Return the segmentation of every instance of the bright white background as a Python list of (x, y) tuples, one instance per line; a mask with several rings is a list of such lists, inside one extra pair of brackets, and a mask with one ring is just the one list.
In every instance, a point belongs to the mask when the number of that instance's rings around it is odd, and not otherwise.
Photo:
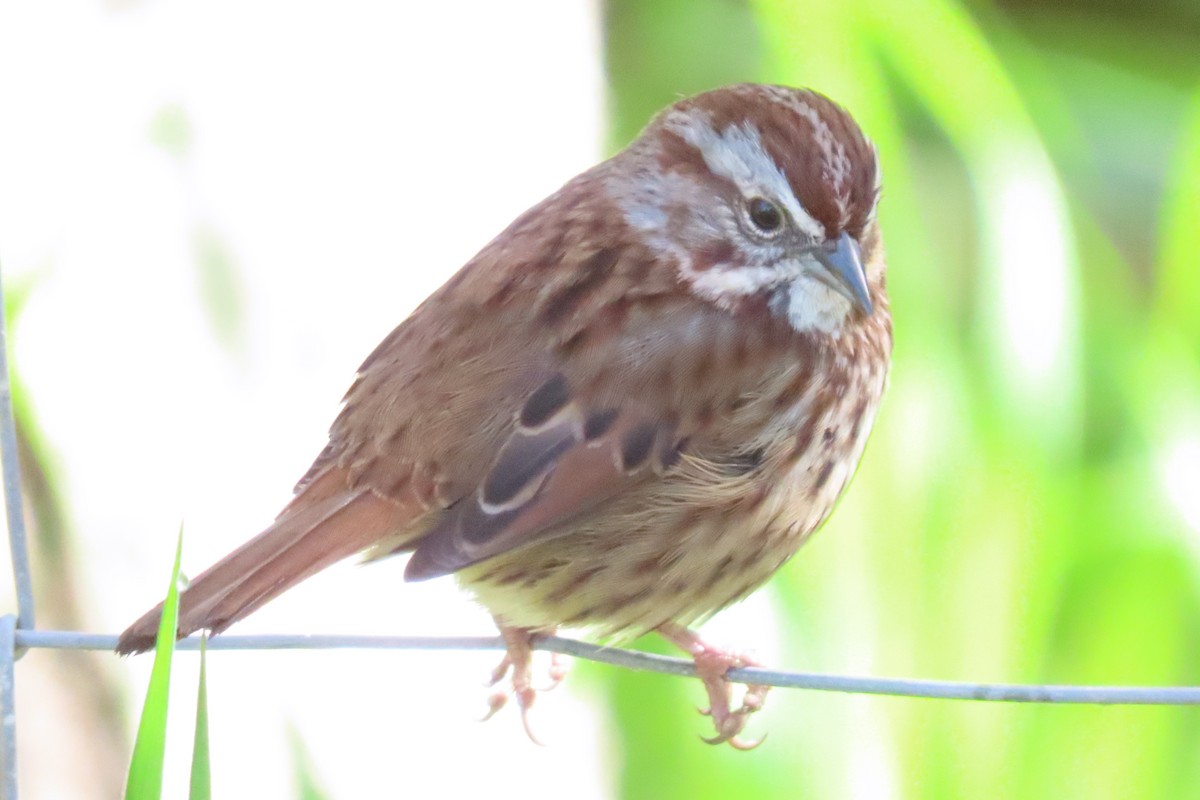
[[(598, 12), (593, 3), (538, 0), (421, 3), (147, 2), (20, 2), (0, 1), (0, 257), (6, 282), (34, 277), (38, 286), (13, 337), (14, 357), (54, 450), (76, 530), (87, 582), (78, 588), (92, 631), (116, 632), (162, 595), (179, 522), (186, 524), (185, 571), (195, 573), (267, 524), (316, 453), (358, 362), (414, 306), (518, 213), (602, 155), (603, 92)], [(287, 732), (294, 725), (312, 758), (312, 768), (333, 797), (549, 795), (600, 796), (610, 793), (603, 716), (577, 686), (540, 702), (539, 727), (553, 748), (532, 747), (511, 710), (486, 725), (475, 724), (487, 694), (481, 685), (497, 654), (214, 653), (209, 664), (215, 797), (294, 797)], [(239, 625), (238, 632), (491, 633), (490, 621), (447, 581), (401, 587), (401, 561), (361, 569), (346, 563), (307, 583)], [(89, 746), (71, 732), (70, 715), (34, 671), (54, 655), (38, 652), (18, 665), (21, 787), (25, 798), (95, 797), (99, 788), (72, 768), (72, 748)], [(201, 300), (196, 237), (205, 230), (221, 244), (236, 269), (246, 330), (236, 346), (222, 345)], [(178, 657), (167, 796), (184, 795), (197, 658)], [(122, 662), (131, 721), (149, 672), (149, 656)], [(151, 134), (163, 121), (189, 131), (182, 154), (171, 154)]]

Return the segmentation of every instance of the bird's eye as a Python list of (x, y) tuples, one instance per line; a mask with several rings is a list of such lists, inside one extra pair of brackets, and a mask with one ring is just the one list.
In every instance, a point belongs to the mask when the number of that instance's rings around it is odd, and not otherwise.
[(747, 209), (751, 222), (762, 233), (771, 234), (776, 232), (782, 227), (784, 219), (782, 211), (773, 202), (757, 196), (748, 202)]

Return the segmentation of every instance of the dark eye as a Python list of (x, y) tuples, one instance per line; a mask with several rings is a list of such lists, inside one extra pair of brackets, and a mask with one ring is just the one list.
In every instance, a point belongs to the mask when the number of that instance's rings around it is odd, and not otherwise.
[(747, 208), (751, 222), (763, 233), (774, 233), (782, 227), (783, 221), (783, 215), (780, 209), (773, 202), (760, 197), (749, 200)]

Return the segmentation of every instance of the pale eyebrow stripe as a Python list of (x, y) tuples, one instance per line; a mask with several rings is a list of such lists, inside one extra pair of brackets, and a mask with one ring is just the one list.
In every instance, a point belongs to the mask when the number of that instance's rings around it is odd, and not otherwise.
[(730, 125), (718, 134), (709, 120), (691, 113), (675, 112), (668, 119), (667, 125), (698, 151), (712, 172), (731, 181), (746, 195), (766, 189), (784, 206), (798, 229), (814, 239), (824, 239), (825, 229), (807, 211), (795, 196), (783, 172), (767, 152), (757, 129), (747, 125)]

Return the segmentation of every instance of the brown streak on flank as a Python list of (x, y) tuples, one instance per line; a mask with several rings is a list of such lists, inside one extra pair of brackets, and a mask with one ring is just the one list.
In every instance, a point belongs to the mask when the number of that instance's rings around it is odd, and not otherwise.
[(812, 380), (812, 373), (804, 369), (797, 369), (785, 387), (775, 398), (774, 406), (777, 411), (790, 407), (802, 394)]
[(635, 592), (621, 597), (617, 599), (617, 611), (623, 606), (632, 605), (647, 599), (651, 597), (654, 593), (654, 589), (650, 587), (645, 587)]
[(634, 566), (632, 574), (636, 576), (654, 575), (659, 573), (665, 566), (663, 559), (661, 555), (654, 555), (641, 561)]
[(479, 583), (491, 583), (497, 576), (501, 568), (500, 566), (495, 566), (482, 573), (477, 579)]
[(752, 580), (741, 585), (738, 590), (732, 594), (731, 600), (738, 600), (746, 596), (757, 588), (760, 582), (757, 580)]
[(725, 574), (729, 567), (733, 565), (734, 559), (733, 555), (726, 555), (721, 561), (717, 563), (711, 571), (707, 582), (710, 584), (716, 583)]
[(598, 607), (594, 605), (586, 607), (565, 621), (564, 626), (569, 627), (575, 625), (581, 624), (594, 617), (597, 612)]
[(834, 460), (830, 459), (825, 462), (817, 476), (812, 488), (812, 493), (815, 495), (828, 481), (835, 465)]
[(755, 539), (756, 546), (754, 550), (746, 555), (743, 559), (743, 570), (750, 570), (756, 565), (762, 562), (770, 544), (770, 529), (764, 526), (759, 532)]
[(570, 580), (559, 585), (556, 589), (545, 596), (544, 601), (548, 603), (560, 603), (566, 600), (570, 595), (575, 587), (575, 584)]
[(771, 494), (771, 487), (766, 485), (759, 485), (751, 492), (744, 497), (743, 504), (744, 513), (750, 512), (762, 505)]
[(776, 517), (770, 521), (761, 525), (754, 535), (753, 540), (757, 546), (756, 550), (752, 553), (746, 556), (743, 561), (743, 566), (748, 567), (752, 565), (760, 559), (762, 554), (772, 541), (772, 532)]
[(796, 436), (793, 448), (794, 453), (798, 456), (802, 456), (809, 451), (815, 438), (816, 433), (818, 416), (814, 409), (807, 414)]
[(603, 538), (597, 546), (598, 551), (604, 554), (610, 554), (620, 549), (624, 545), (623, 539), (613, 536)]
[(856, 404), (852, 413), (853, 419), (851, 440), (855, 440), (859, 436), (866, 415), (867, 403), (866, 393), (864, 392), (863, 398)]
[(574, 574), (574, 581), (576, 586), (581, 586), (585, 584), (593, 578), (607, 570), (607, 566), (599, 565), (587, 569)]
[(597, 607), (596, 612), (605, 617), (615, 617), (625, 608), (638, 602), (647, 599), (653, 595), (653, 591), (649, 586), (629, 595), (623, 595), (615, 597)]
[(526, 573), (522, 570), (517, 569), (510, 572), (501, 577), (496, 583), (497, 586), (510, 586), (518, 583), (525, 579)]
[(708, 517), (708, 510), (702, 506), (697, 506), (691, 508), (682, 510), (678, 526), (682, 531), (696, 530), (700, 528), (702, 523), (706, 521)]

